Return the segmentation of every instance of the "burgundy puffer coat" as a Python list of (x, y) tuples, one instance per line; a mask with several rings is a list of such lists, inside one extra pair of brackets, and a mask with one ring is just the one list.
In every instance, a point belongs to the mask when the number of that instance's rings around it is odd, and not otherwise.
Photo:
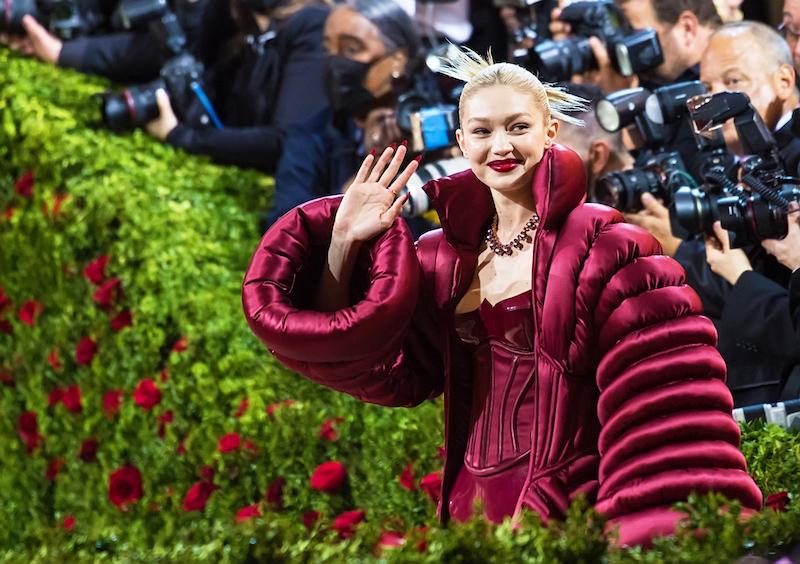
[[(536, 362), (534, 423), (528, 477), (516, 507), (536, 510), (544, 519), (563, 516), (571, 498), (583, 491), (620, 531), (621, 543), (647, 543), (653, 536), (671, 533), (679, 516), (669, 508), (693, 491), (717, 490), (755, 510), (761, 506), (761, 493), (749, 475), (738, 447), (740, 431), (731, 416), (732, 400), (724, 381), (726, 368), (715, 347), (716, 333), (712, 323), (701, 315), (699, 298), (684, 282), (684, 272), (675, 261), (661, 255), (658, 243), (647, 232), (624, 222), (617, 210), (583, 202), (585, 186), (582, 162), (575, 153), (556, 144), (545, 153), (533, 176), (532, 189), (541, 223), (534, 240), (532, 286)], [(279, 360), (307, 378), (365, 401), (390, 406), (413, 406), (444, 392), (446, 455), (439, 515), (447, 521), (448, 496), (464, 458), (472, 396), (470, 355), (454, 332), (454, 309), (472, 282), (480, 245), (494, 211), (490, 192), (470, 170), (429, 183), (425, 188), (441, 218), (442, 229), (423, 236), (416, 244), (401, 220), (363, 249), (353, 279), (352, 307), (329, 313), (310, 310), (341, 196), (314, 200), (285, 215), (266, 233), (254, 255), (243, 284), (243, 305), (249, 325)]]

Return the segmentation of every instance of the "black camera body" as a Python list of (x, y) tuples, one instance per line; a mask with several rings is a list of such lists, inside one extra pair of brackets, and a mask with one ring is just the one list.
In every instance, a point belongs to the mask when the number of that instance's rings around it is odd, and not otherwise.
[(563, 9), (559, 19), (570, 24), (574, 36), (558, 41), (549, 40), (538, 43), (533, 49), (528, 66), (538, 71), (544, 80), (558, 82), (568, 81), (573, 75), (597, 69), (597, 64), (589, 44), (589, 37), (596, 36), (605, 43), (613, 68), (624, 76), (630, 76), (656, 67), (663, 62), (663, 54), (655, 29), (634, 30), (613, 0), (574, 1)]
[(90, 3), (73, 0), (4, 0), (3, 16), (0, 20), (0, 32), (5, 32), (17, 35), (24, 35), (25, 31), (22, 25), (22, 20), (25, 15), (30, 15), (57, 37), (63, 40), (67, 40), (92, 33), (104, 27), (106, 22), (98, 6)]
[(520, 29), (515, 31), (511, 39), (513, 44), (521, 44), (526, 38), (535, 41), (542, 41), (550, 37), (549, 27), (551, 22), (551, 12), (558, 7), (558, 0), (494, 0), (493, 5), (498, 8), (508, 7), (516, 9), (517, 18), (520, 24)]
[[(675, 219), (693, 234), (711, 233), (713, 222), (719, 220), (723, 228), (732, 233), (731, 246), (735, 248), (759, 244), (761, 240), (786, 237), (788, 229), (788, 207), (790, 201), (800, 201), (800, 180), (786, 174), (774, 138), (744, 93), (736, 92), (722, 92), (712, 95), (708, 94), (691, 98), (687, 103), (699, 148), (711, 147), (706, 170), (703, 175), (704, 185), (702, 190), (686, 191), (676, 194)], [(733, 156), (724, 157), (721, 147), (721, 127), (728, 119), (733, 119), (741, 145), (752, 156), (742, 161), (739, 166), (741, 182), (746, 188), (736, 184), (735, 167), (729, 166)]]

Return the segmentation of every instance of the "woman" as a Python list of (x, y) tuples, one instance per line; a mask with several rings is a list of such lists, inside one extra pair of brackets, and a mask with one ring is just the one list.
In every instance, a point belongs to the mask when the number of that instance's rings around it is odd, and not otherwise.
[[(282, 151), (282, 138), (286, 129), (327, 106), (322, 80), (325, 58), (322, 42), (322, 31), (329, 10), (322, 0), (234, 0), (228, 4), (233, 7), (237, 33), (223, 52), (210, 57), (218, 61), (204, 74), (204, 82), (224, 127), (220, 129), (201, 123), (180, 123), (164, 90), (157, 93), (160, 117), (146, 125), (146, 130), (155, 137), (190, 153), (210, 156), (215, 162), (258, 169), (270, 174), (274, 173)], [(204, 113), (198, 108), (183, 109), (184, 114), (192, 115)], [(218, 20), (206, 23), (210, 34), (218, 24)], [(208, 40), (204, 37), (200, 50), (206, 52)]]
[(421, 40), (414, 23), (405, 11), (393, 0), (350, 0), (334, 8), (324, 25), (324, 44), (327, 55), (325, 87), (331, 107), (288, 129), (284, 142), (285, 149), (276, 174), (276, 190), (273, 207), (265, 223), (269, 224), (297, 205), (320, 196), (341, 192), (358, 169), (360, 159), (372, 150), (403, 140), (395, 118), (396, 97), (409, 85), (410, 77), (424, 74)]
[(564, 111), (577, 108), (578, 100), (556, 89), (543, 86), (530, 72), (511, 64), (486, 62), (472, 52), (454, 60), (448, 73), (467, 81), (460, 100), (459, 142), (471, 169), (427, 184), (426, 190), (440, 216), (443, 229), (425, 235), (414, 246), (403, 222), (395, 221), (403, 199), (393, 199), (417, 165), (413, 162), (395, 180), (405, 148), (387, 149), (376, 162), (368, 156), (345, 196), (314, 200), (281, 218), (262, 239), (244, 280), (243, 303), (250, 326), (282, 363), (315, 381), (365, 401), (394, 406), (412, 406), (444, 392), (446, 448), (440, 518), (469, 519), (474, 501), (482, 501), (487, 518), (496, 521), (528, 508), (546, 520), (563, 517), (572, 497), (584, 493), (619, 531), (622, 544), (638, 544), (674, 530), (677, 515), (669, 507), (693, 491), (718, 490), (752, 510), (760, 507), (761, 496), (737, 447), (740, 431), (730, 415), (732, 403), (712, 324), (699, 315), (699, 299), (684, 283), (682, 270), (645, 231), (625, 223), (615, 209), (585, 203), (585, 177), (579, 156), (553, 142)]

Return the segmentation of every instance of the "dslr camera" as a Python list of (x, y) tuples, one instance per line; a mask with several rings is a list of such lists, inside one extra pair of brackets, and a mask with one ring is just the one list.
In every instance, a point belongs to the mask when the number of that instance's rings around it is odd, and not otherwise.
[(549, 30), (552, 10), (558, 7), (558, 0), (494, 0), (493, 5), (498, 8), (510, 7), (516, 10), (517, 18), (520, 24), (520, 29), (516, 31), (511, 38), (513, 44), (518, 45), (526, 39), (531, 39), (535, 41), (542, 40), (550, 37)]
[(558, 41), (547, 40), (538, 43), (526, 57), (528, 61), (516, 61), (538, 72), (543, 80), (555, 82), (568, 81), (571, 76), (599, 68), (589, 44), (589, 37), (596, 35), (605, 45), (614, 69), (623, 76), (630, 76), (656, 67), (663, 62), (663, 54), (655, 29), (649, 28), (635, 31), (613, 0), (575, 1), (563, 9), (559, 19), (570, 24), (574, 36)]
[(17, 35), (24, 35), (25, 31), (22, 25), (22, 20), (25, 15), (30, 15), (56, 36), (63, 40), (67, 40), (92, 33), (101, 29), (107, 22), (96, 2), (72, 0), (4, 0), (4, 8), (0, 24), (0, 32), (5, 32)]

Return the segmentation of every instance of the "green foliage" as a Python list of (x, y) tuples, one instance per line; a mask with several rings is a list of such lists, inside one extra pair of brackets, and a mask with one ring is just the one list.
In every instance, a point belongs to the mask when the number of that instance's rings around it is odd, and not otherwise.
[[(138, 562), (241, 561), (292, 562), (388, 561), (393, 562), (616, 562), (695, 561), (778, 550), (800, 534), (800, 511), (797, 507), (800, 438), (777, 428), (745, 428), (743, 450), (764, 493), (788, 489), (793, 499), (786, 512), (765, 511), (746, 523), (736, 518), (737, 507), (715, 496), (692, 498), (684, 507), (691, 519), (687, 528), (650, 551), (610, 549), (602, 520), (583, 500), (572, 505), (567, 521), (543, 527), (533, 515), (525, 515), (519, 528), (476, 521), (442, 528), (436, 524), (433, 504), (418, 487), (408, 491), (397, 479), (410, 462), (416, 480), (442, 466), (437, 451), (442, 442), (441, 402), (429, 402), (415, 409), (387, 409), (361, 403), (297, 378), (274, 361), (250, 332), (241, 313), (240, 281), (258, 239), (257, 214), (269, 205), (273, 182), (255, 173), (215, 166), (160, 144), (139, 133), (115, 136), (99, 126), (96, 94), (108, 86), (105, 82), (0, 53), (0, 215), (0, 286), (13, 304), (0, 314), (13, 333), (0, 332), (0, 372), (8, 383), (0, 388), (0, 444), (3, 453), (0, 471), (0, 560), (13, 562), (102, 561)], [(142, 473), (143, 498), (121, 510), (109, 501), (109, 474), (130, 463)], [(81, 273), (100, 255), (110, 256), (105, 278), (122, 281), (108, 311), (92, 300), (98, 288)], [(310, 489), (312, 469), (330, 459), (343, 462), (349, 471), (346, 487), (332, 495)], [(183, 499), (206, 465), (214, 469), (214, 489), (203, 511), (183, 511)], [(366, 511), (366, 520), (347, 541), (330, 528), (337, 514), (357, 508)], [(36, 412), (42, 444), (29, 454), (17, 430), (21, 413)], [(162, 395), (151, 410), (141, 407), (132, 399), (138, 383), (152, 378)], [(82, 393), (80, 412), (70, 412), (64, 403), (47, 404), (52, 391), (78, 385)], [(93, 337), (99, 349), (91, 364), (78, 365), (74, 349), (82, 337)], [(276, 477), (285, 478), (282, 508), (264, 501), (265, 492)], [(385, 530), (405, 532), (405, 545), (391, 549), (375, 548)], [(105, 392), (123, 390), (120, 412), (107, 416), (102, 407)], [(44, 305), (32, 326), (22, 322), (18, 312), (29, 299)], [(218, 450), (219, 438), (237, 432), (248, 444), (225, 454)], [(31, 199), (15, 192), (15, 181), (31, 170), (35, 179)], [(84, 439), (98, 440), (97, 461), (86, 462), (77, 457)], [(134, 325), (113, 331), (109, 319), (128, 308)], [(261, 516), (239, 523), (234, 519), (239, 509), (259, 503)], [(336, 418), (334, 441), (319, 437), (321, 424)], [(303, 524), (302, 513), (314, 510), (322, 515), (311, 531)], [(46, 478), (47, 467), (58, 457), (65, 463), (53, 480)], [(76, 520), (72, 531), (64, 527), (67, 516)], [(68, 197), (55, 211), (56, 196)], [(187, 349), (174, 348), (183, 336)]]

